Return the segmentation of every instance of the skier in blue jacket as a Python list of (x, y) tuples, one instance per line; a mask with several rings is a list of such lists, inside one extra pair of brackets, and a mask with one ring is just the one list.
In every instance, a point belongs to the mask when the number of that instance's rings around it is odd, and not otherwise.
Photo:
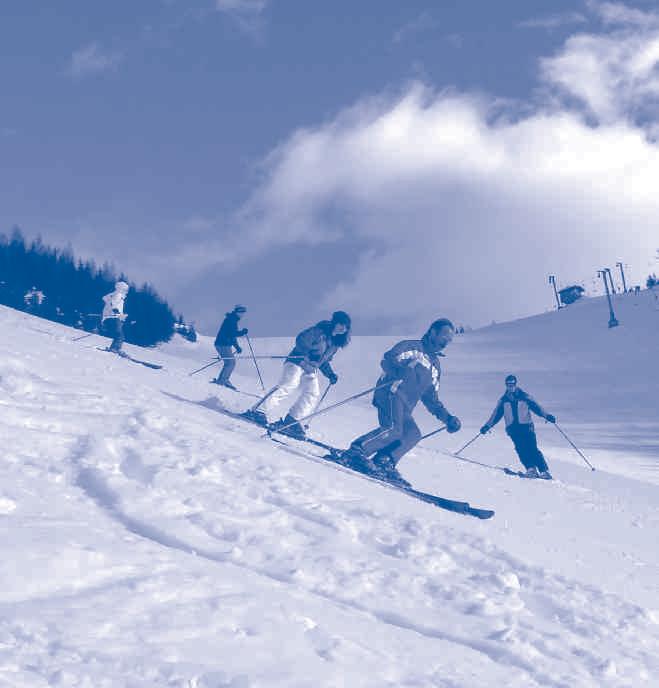
[(517, 377), (511, 374), (505, 378), (506, 392), (499, 400), (489, 419), (480, 429), (481, 434), (485, 434), (504, 417), (506, 427), (506, 432), (513, 442), (516, 451), (520, 460), (526, 469), (526, 477), (533, 478), (552, 479), (544, 456), (537, 446), (537, 440), (531, 415), (531, 411), (551, 423), (556, 423), (556, 416), (545, 412), (539, 404), (529, 395), (517, 386)]
[(378, 410), (379, 427), (355, 439), (342, 455), (342, 459), (354, 467), (359, 467), (388, 479), (406, 484), (396, 467), (401, 458), (417, 444), (421, 437), (421, 433), (411, 414), (420, 400), (431, 414), (446, 424), (449, 433), (457, 432), (461, 426), (460, 420), (445, 408), (439, 397), (442, 351), (453, 339), (454, 327), (450, 320), (442, 318), (432, 323), (421, 339), (401, 341), (384, 354), (381, 364), (383, 373), (379, 379), (372, 403)]

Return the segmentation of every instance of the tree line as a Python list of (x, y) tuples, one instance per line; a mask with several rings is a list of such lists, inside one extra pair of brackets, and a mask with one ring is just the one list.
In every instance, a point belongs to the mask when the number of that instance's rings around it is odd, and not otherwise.
[(113, 267), (106, 263), (100, 268), (92, 261), (76, 260), (71, 248), (61, 249), (46, 246), (39, 238), (27, 244), (19, 228), (14, 230), (10, 237), (0, 234), (0, 303), (17, 309), (29, 311), (41, 317), (91, 332), (99, 332), (103, 296), (113, 290), (115, 282), (120, 278), (131, 286), (125, 306), (128, 317), (125, 323), (125, 337), (127, 342), (142, 346), (151, 346), (168, 340), (184, 323), (182, 315), (176, 318), (167, 302), (147, 282), (138, 288), (122, 273), (117, 276)]

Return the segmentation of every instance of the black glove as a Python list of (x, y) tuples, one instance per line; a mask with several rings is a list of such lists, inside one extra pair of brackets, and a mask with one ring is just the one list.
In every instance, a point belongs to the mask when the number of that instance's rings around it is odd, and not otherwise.
[(240, 354), (242, 353), (242, 348), (238, 345), (234, 345), (234, 347), (237, 353)]
[(556, 418), (555, 416), (551, 414), (547, 414), (545, 417), (546, 420), (551, 423), (556, 423)]
[(243, 328), (239, 333), (239, 336), (244, 336), (248, 334), (248, 330), (247, 328)]
[(486, 424), (482, 426), (480, 430), (480, 434), (485, 434), (490, 430), (490, 426)]
[(461, 426), (461, 422), (458, 417), (451, 415), (446, 419), (446, 425), (448, 433), (454, 433), (460, 430)]
[(328, 377), (329, 383), (332, 385), (336, 384), (338, 381), (338, 376), (335, 374), (337, 373), (331, 373)]
[(112, 311), (115, 314), (119, 314), (119, 309), (115, 308), (113, 308)]

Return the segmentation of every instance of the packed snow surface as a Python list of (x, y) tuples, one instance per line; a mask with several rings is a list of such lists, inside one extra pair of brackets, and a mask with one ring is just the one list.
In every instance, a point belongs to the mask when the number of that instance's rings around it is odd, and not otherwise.
[[(301, 445), (288, 449), (261, 437), (261, 430), (221, 413), (246, 409), (256, 399), (208, 384), (216, 368), (189, 375), (215, 355), (209, 336), (193, 344), (178, 338), (158, 349), (125, 348), (135, 357), (164, 365), (159, 372), (96, 349), (108, 342), (97, 336), (71, 341), (82, 333), (0, 307), (0, 431), (3, 441), (0, 526), (4, 556), (0, 565), (0, 687), (27, 688), (48, 686), (224, 688), (369, 687), (437, 688), (659, 686), (659, 308), (652, 292), (615, 297), (620, 327), (609, 330), (607, 302), (594, 298), (558, 311), (457, 336), (443, 361), (443, 401), (464, 423), (458, 435), (439, 434), (420, 445), (400, 463), (401, 472), (419, 489), (496, 510), (494, 519), (482, 521), (436, 508), (303, 453)], [(520, 467), (501, 425), (471, 445), (460, 460), (450, 455), (474, 436), (495, 405), (508, 372), (549, 411), (597, 470), (593, 473), (555, 427), (536, 420), (538, 437), (556, 481), (530, 481), (504, 475), (502, 466)], [(341, 379), (325, 401), (329, 404), (376, 384), (381, 354), (397, 339), (360, 336), (333, 363)], [(312, 420), (309, 433), (340, 447), (375, 425), (375, 412), (366, 397)], [(252, 361), (241, 360), (232, 380), (246, 393), (261, 392)], [(258, 354), (286, 354), (292, 339), (252, 340)], [(266, 385), (275, 384), (282, 361), (259, 360)], [(415, 413), (425, 432), (438, 426), (420, 406)]]

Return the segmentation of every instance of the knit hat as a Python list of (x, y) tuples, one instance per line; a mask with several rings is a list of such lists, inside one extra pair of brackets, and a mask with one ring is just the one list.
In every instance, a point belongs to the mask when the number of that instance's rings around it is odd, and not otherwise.
[(129, 286), (126, 282), (122, 281), (117, 281), (115, 284), (115, 290), (120, 291), (127, 293), (129, 290)]
[(351, 328), (351, 318), (346, 312), (342, 311), (337, 311), (332, 314), (332, 324), (335, 325), (339, 324), (344, 325), (349, 329)]
[(505, 383), (512, 383), (517, 384), (517, 379), (515, 375), (511, 374), (505, 378)]
[(234, 312), (239, 313), (244, 313), (248, 310), (247, 309), (245, 306), (241, 305), (236, 305), (234, 308)]

